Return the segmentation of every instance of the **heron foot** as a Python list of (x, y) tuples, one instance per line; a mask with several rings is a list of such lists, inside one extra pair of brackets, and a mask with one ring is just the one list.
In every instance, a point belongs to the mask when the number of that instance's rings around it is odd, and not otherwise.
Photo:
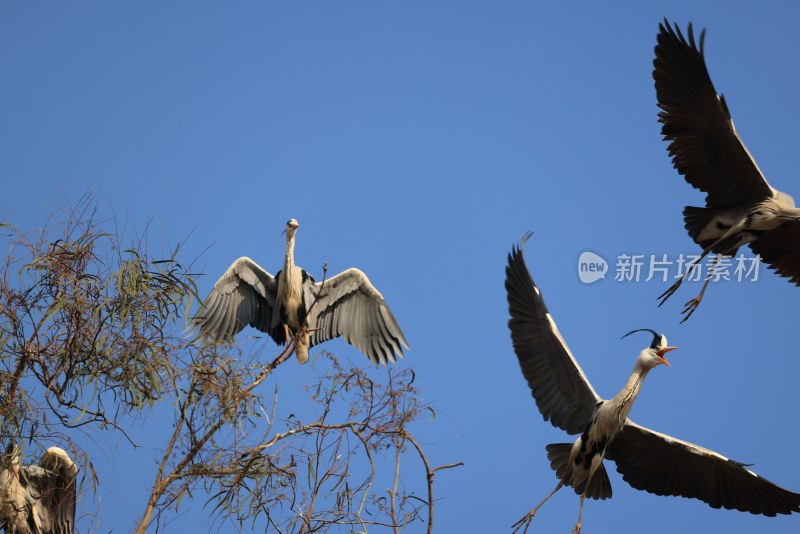
[(512, 534), (517, 532), (524, 526), (522, 533), (524, 534), (527, 532), (530, 525), (539, 507), (537, 506), (522, 518), (518, 521), (512, 525)]
[(685, 315), (681, 321), (681, 324), (688, 320), (697, 308), (702, 300), (702, 296), (698, 296), (690, 300), (686, 303), (682, 312), (681, 313)]
[[(292, 334), (289, 334), (291, 338), (295, 345), (299, 344), (303, 344), (307, 345), (309, 336), (309, 329), (304, 327)], [(287, 329), (287, 334), (291, 331)]]
[(524, 526), (523, 534), (525, 534), (527, 531), (533, 518), (540, 507), (552, 497), (558, 490), (564, 486), (564, 481), (560, 480), (558, 484), (540, 503), (521, 519), (512, 525), (513, 530), (512, 533), (513, 534), (520, 530)]
[(683, 278), (681, 278), (663, 293), (656, 298), (659, 300), (658, 307), (662, 306), (677, 290), (683, 282)]
[(580, 520), (574, 527), (571, 532), (571, 534), (580, 534), (582, 525), (581, 524)]

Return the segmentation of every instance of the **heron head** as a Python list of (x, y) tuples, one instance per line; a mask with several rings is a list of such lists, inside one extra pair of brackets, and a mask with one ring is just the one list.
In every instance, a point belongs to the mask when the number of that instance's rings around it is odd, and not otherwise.
[(668, 346), (666, 336), (660, 334), (653, 329), (637, 329), (627, 333), (622, 337), (624, 338), (634, 333), (643, 331), (651, 333), (653, 337), (652, 341), (649, 347), (642, 351), (642, 354), (650, 365), (652, 367), (661, 364), (671, 365), (665, 357), (666, 353), (676, 349), (678, 347)]
[(298, 221), (295, 219), (291, 219), (287, 221), (286, 226), (284, 233), (290, 237), (294, 235), (299, 225)]

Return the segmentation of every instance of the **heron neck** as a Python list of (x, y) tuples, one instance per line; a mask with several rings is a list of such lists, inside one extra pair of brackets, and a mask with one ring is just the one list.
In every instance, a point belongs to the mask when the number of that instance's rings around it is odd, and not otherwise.
[(286, 254), (283, 261), (283, 269), (288, 271), (294, 268), (294, 235), (286, 235)]
[(295, 264), (294, 261), (294, 256), (295, 236), (287, 234), (287, 238), (285, 256), (284, 266), (283, 268), (286, 275), (286, 280), (291, 279), (294, 273)]
[(633, 404), (639, 393), (643, 382), (650, 369), (642, 365), (638, 360), (632, 372), (625, 385), (619, 393), (612, 400), (613, 405), (617, 407), (620, 419), (623, 420), (628, 416)]

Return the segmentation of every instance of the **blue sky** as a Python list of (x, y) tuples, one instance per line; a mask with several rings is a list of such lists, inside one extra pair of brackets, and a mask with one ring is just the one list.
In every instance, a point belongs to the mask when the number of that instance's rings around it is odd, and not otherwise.
[[(774, 187), (800, 195), (795, 167), (800, 83), (796, 3), (774, 1), (767, 10), (751, 2), (619, 3), (614, 9), (594, 2), (329, 2), (155, 3), (3, 3), (0, 7), (0, 177), (3, 187), (0, 217), (24, 228), (40, 227), (53, 210), (78, 199), (88, 188), (140, 230), (150, 218), (157, 235), (174, 243), (190, 234), (185, 257), (201, 254), (202, 294), (237, 256), (248, 255), (274, 274), (282, 260), (284, 223), (292, 216), (300, 221), (296, 260), (318, 278), (325, 260), (333, 274), (353, 265), (365, 271), (389, 302), (413, 349), (400, 365), (414, 367), (425, 398), (440, 412), (436, 422), (419, 430), (433, 465), (463, 460), (466, 466), (438, 474), (436, 519), (441, 532), (503, 532), (556, 485), (543, 449), (547, 443), (573, 440), (541, 419), (510, 347), (503, 280), (506, 254), (527, 229), (536, 232), (527, 249), (528, 264), (565, 339), (600, 395), (610, 397), (622, 386), (645, 339), (619, 337), (633, 328), (656, 328), (680, 349), (648, 378), (631, 416), (639, 423), (755, 464), (754, 471), (783, 486), (800, 492), (800, 466), (793, 457), (800, 434), (795, 389), (800, 370), (796, 340), (798, 289), (762, 268), (757, 282), (715, 284), (691, 321), (679, 326), (680, 308), (700, 287), (685, 287), (661, 309), (655, 302), (668, 283), (599, 281), (587, 286), (577, 278), (577, 258), (588, 249), (612, 262), (621, 254), (689, 254), (697, 251), (683, 229), (681, 207), (704, 200), (671, 167), (659, 130), (651, 70), (658, 22), (663, 18), (707, 28), (706, 58), (717, 89), (724, 92), (739, 132)], [(709, 525), (727, 533), (796, 532), (798, 517), (766, 518), (710, 508), (700, 501), (659, 497), (630, 488), (609, 465), (614, 499), (585, 505), (585, 531), (647, 532), (705, 531)], [(156, 452), (109, 439), (94, 454), (100, 474), (101, 531), (127, 532), (142, 512)], [(542, 509), (532, 525), (539, 532), (568, 532), (577, 518), (578, 497), (563, 490)], [(313, 380), (310, 369), (287, 364), (275, 378), (284, 390)], [(168, 417), (141, 423), (141, 438), (157, 443)], [(197, 525), (209, 512), (198, 503), (172, 525)], [(343, 342), (327, 347), (366, 366), (368, 361)]]

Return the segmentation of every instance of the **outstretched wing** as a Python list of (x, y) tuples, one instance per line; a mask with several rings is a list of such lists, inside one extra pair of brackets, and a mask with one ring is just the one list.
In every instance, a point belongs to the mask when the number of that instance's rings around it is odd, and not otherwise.
[(757, 240), (750, 244), (751, 249), (759, 255), (762, 260), (775, 270), (778, 275), (789, 278), (795, 285), (800, 286), (800, 221), (795, 220), (785, 222), (776, 228), (761, 235)]
[(508, 257), (505, 282), (511, 318), (509, 324), (514, 348), (522, 370), (542, 415), (554, 425), (561, 428), (570, 434), (577, 434), (583, 431), (593, 415), (597, 404), (601, 399), (594, 390), (560, 334), (556, 325), (549, 313), (543, 299), (528, 270), (522, 252), (526, 241), (532, 234), (528, 233), (522, 238), (519, 248), (514, 247)]
[(277, 344), (285, 343), (285, 333), (278, 320), (277, 299), (277, 280), (248, 257), (241, 257), (234, 262), (216, 283), (213, 289), (191, 321), (190, 326), (193, 330), (198, 329), (201, 336), (220, 342), (229, 340), (247, 325), (268, 333)]
[(312, 280), (304, 281), (304, 300), (309, 307), (308, 318), (310, 346), (314, 346), (335, 337), (343, 336), (347, 342), (356, 347), (374, 363), (385, 364), (396, 361), (397, 356), (403, 357), (402, 347), (410, 348), (394, 316), (383, 298), (362, 271), (352, 268), (330, 279), (317, 283)]
[(628, 420), (624, 427), (607, 448), (606, 457), (616, 462), (617, 470), (632, 487), (659, 495), (668, 495), (700, 499), (714, 508), (734, 509), (755, 514), (770, 516), (800, 512), (800, 495), (780, 487), (752, 472), (743, 464), (727, 458), (711, 450), (647, 429)]
[(699, 48), (695, 41), (691, 24), (688, 28), (688, 41), (677, 26), (673, 28), (666, 19), (659, 27), (653, 73), (659, 108), (659, 120), (662, 124), (662, 134), (669, 143), (668, 150), (674, 166), (692, 186), (707, 193), (706, 205), (713, 207), (727, 208), (746, 203), (751, 203), (773, 196), (773, 192), (748, 150), (736, 132), (724, 97), (718, 96), (707, 70), (703, 51), (704, 31), (700, 35)]
[(20, 481), (26, 492), (26, 497), (34, 523), (42, 534), (73, 534), (75, 521), (77, 467), (64, 450), (57, 447), (51, 447), (44, 453), (38, 465), (20, 467)]

